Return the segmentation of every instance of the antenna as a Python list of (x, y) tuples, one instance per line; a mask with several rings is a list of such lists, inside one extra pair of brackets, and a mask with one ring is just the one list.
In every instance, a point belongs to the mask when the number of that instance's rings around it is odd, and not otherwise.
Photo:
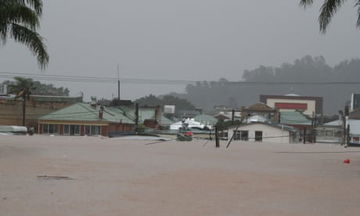
[(119, 68), (119, 64), (117, 64), (117, 71), (118, 85), (118, 100), (120, 103), (120, 75)]

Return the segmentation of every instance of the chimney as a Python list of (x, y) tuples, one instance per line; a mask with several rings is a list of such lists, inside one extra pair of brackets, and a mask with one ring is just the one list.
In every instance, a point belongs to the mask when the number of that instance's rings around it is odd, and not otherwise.
[(103, 115), (104, 107), (102, 106), (100, 106), (99, 113), (99, 119), (103, 119)]

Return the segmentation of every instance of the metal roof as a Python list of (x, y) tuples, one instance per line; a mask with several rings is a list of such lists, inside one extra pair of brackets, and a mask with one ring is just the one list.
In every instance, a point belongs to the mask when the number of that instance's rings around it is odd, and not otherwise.
[(99, 114), (100, 106), (93, 106), (89, 104), (83, 103), (77, 103), (43, 116), (39, 118), (39, 120), (66, 121), (98, 121), (116, 123), (134, 124), (134, 121), (119, 112), (114, 112), (112, 109), (104, 107), (103, 116), (102, 120), (99, 118)]
[(296, 111), (282, 111), (284, 112), (280, 112), (280, 122), (281, 124), (294, 125), (311, 125), (311, 120), (306, 117), (305, 115), (300, 112)]

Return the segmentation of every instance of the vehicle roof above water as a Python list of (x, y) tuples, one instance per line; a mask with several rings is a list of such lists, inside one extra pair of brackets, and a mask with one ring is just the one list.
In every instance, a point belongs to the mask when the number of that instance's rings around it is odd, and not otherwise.
[(19, 132), (27, 132), (27, 128), (23, 126), (4, 126), (0, 125), (0, 132), (14, 132), (12, 133)]

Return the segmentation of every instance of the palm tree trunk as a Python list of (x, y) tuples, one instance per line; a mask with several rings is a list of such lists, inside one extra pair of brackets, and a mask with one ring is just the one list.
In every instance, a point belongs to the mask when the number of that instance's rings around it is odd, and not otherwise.
[(22, 109), (22, 125), (25, 126), (26, 126), (25, 123), (26, 125), (26, 120), (25, 122), (26, 116), (26, 96), (24, 96), (23, 98), (23, 102), (22, 106), (23, 104)]

